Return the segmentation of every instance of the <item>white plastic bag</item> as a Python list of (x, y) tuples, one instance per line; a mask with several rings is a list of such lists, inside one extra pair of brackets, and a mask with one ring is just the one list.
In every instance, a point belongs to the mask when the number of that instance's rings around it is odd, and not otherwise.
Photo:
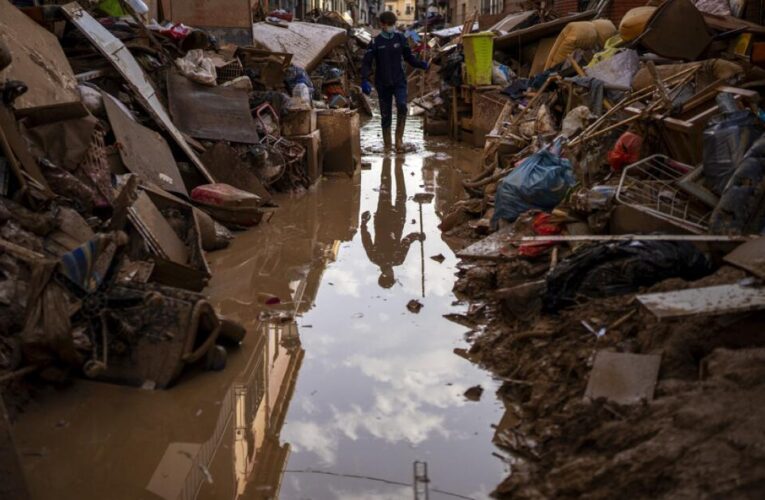
[(184, 58), (175, 59), (176, 65), (185, 76), (191, 80), (207, 86), (216, 86), (217, 80), (217, 72), (211, 58), (205, 57), (203, 50), (199, 49), (189, 50)]

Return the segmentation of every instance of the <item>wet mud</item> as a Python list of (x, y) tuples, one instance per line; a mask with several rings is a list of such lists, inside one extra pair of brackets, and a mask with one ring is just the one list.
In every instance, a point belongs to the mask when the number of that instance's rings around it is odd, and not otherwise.
[[(632, 498), (758, 498), (763, 490), (765, 475), (761, 454), (765, 440), (762, 424), (763, 380), (763, 313), (710, 317), (697, 316), (678, 321), (660, 321), (639, 306), (634, 293), (584, 301), (554, 314), (542, 314), (540, 298), (532, 280), (541, 278), (516, 263), (485, 263), (464, 267), (455, 287), (471, 306), (464, 320), (480, 325), (466, 356), (493, 371), (504, 382), (497, 392), (507, 408), (497, 428), (495, 442), (512, 457), (511, 472), (493, 494), (499, 498), (611, 498), (626, 493)], [(590, 401), (584, 398), (597, 351), (661, 354), (661, 368), (653, 402), (625, 406), (603, 398)], [(742, 271), (725, 265), (713, 274), (691, 283), (675, 277), (640, 291), (649, 293), (738, 282), (747, 275)], [(506, 297), (493, 291), (517, 284), (518, 280), (527, 282), (526, 288)]]
[[(406, 139), (417, 151), (406, 155), (385, 157), (375, 149), (381, 141), (378, 124), (366, 123), (361, 134), (365, 168), (353, 177), (329, 177), (300, 197), (277, 196), (278, 209), (270, 220), (236, 237), (229, 248), (209, 255), (214, 276), (207, 291), (219, 312), (244, 324), (248, 332), (240, 348), (231, 351), (225, 371), (185, 373), (177, 385), (166, 391), (141, 390), (79, 380), (68, 388), (46, 390), (32, 401), (16, 422), (15, 436), (33, 498), (188, 499), (255, 498), (412, 498), (413, 462), (427, 461), (431, 498), (486, 498), (509, 470), (492, 441), (505, 407), (493, 397), (500, 382), (466, 358), (466, 326), (443, 316), (468, 313), (452, 293), (457, 263), (454, 241), (443, 237), (437, 225), (462, 196), (461, 178), (474, 172), (477, 151), (443, 140), (423, 140), (418, 120), (410, 119)], [(482, 398), (472, 401), (463, 395), (475, 385), (486, 390)], [(412, 300), (420, 304), (414, 313), (406, 307)]]

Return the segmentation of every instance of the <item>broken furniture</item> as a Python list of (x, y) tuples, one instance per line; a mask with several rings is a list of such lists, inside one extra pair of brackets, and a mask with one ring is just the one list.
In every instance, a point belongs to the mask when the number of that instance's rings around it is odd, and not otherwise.
[(256, 144), (259, 140), (254, 121), (250, 112), (248, 91), (232, 87), (209, 87), (194, 82), (175, 72), (169, 72), (167, 86), (170, 114), (180, 130), (193, 138), (217, 141), (227, 141), (246, 144)]
[(315, 183), (323, 176), (324, 154), (321, 132), (317, 129), (309, 134), (288, 137), (288, 138), (303, 147), (305, 151), (305, 157), (306, 173), (311, 185)]
[(124, 44), (95, 19), (77, 3), (73, 2), (61, 7), (63, 13), (101, 53), (104, 57), (108, 59), (133, 90), (144, 108), (173, 139), (177, 145), (186, 155), (204, 177), (210, 182), (216, 182), (201, 162), (194, 151), (173, 123), (158, 96), (151, 82), (141, 67)]
[[(150, 253), (149, 258), (154, 264), (150, 278), (158, 283), (201, 292), (206, 284), (211, 274), (202, 250), (200, 229), (191, 206), (159, 190), (147, 189), (138, 192), (136, 200), (128, 209), (128, 218), (131, 224), (141, 236)], [(138, 253), (135, 260), (141, 260), (142, 255)], [(172, 216), (172, 224), (167, 218)]]
[(353, 174), (361, 165), (359, 114), (355, 111), (339, 109), (337, 110), (319, 110), (317, 118), (318, 128), (321, 134), (321, 140), (324, 157), (323, 162), (323, 173), (340, 173)]
[(310, 73), (320, 64), (321, 60), (335, 48), (346, 42), (347, 38), (346, 30), (334, 27), (319, 24), (300, 22), (289, 22), (286, 27), (278, 27), (265, 22), (253, 24), (253, 44), (256, 48), (260, 48), (275, 52), (293, 54), (292, 63)]
[(107, 115), (117, 142), (117, 148), (124, 167), (144, 180), (154, 184), (168, 191), (180, 194), (187, 197), (188, 193), (169, 146), (160, 134), (139, 124), (122, 103), (106, 92), (102, 92), (103, 100)]

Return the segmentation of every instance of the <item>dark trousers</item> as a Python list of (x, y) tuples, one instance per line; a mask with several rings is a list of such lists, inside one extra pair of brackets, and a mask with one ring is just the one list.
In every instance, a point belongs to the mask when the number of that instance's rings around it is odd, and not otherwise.
[(382, 121), (382, 129), (391, 128), (392, 124), (392, 101), (395, 96), (397, 113), (401, 116), (407, 113), (407, 83), (401, 83), (396, 85), (377, 87), (377, 92), (379, 100), (379, 104)]

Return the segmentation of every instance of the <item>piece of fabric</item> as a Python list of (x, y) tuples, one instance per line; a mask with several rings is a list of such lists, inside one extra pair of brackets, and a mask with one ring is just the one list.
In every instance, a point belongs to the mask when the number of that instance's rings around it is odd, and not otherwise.
[(361, 75), (363, 80), (368, 80), (370, 75), (373, 63), (375, 68), (375, 84), (378, 88), (382, 86), (394, 86), (400, 84), (406, 85), (407, 80), (403, 65), (404, 60), (413, 67), (425, 69), (426, 63), (415, 58), (403, 34), (396, 32), (392, 38), (388, 39), (381, 34), (374, 38), (368, 47), (363, 57)]
[(110, 266), (116, 248), (113, 241), (113, 237), (101, 234), (62, 256), (59, 269), (62, 274), (83, 291), (90, 293), (95, 291), (102, 283)]
[(593, 114), (598, 115), (602, 114), (603, 110), (604, 86), (604, 82), (595, 78), (578, 76), (568, 79), (579, 86), (589, 89), (586, 100), (586, 104)]
[(393, 101), (395, 100), (397, 113), (406, 115), (407, 109), (407, 84), (400, 84), (392, 86), (377, 87), (380, 111), (382, 122), (382, 128), (390, 128), (392, 124), (392, 117)]

